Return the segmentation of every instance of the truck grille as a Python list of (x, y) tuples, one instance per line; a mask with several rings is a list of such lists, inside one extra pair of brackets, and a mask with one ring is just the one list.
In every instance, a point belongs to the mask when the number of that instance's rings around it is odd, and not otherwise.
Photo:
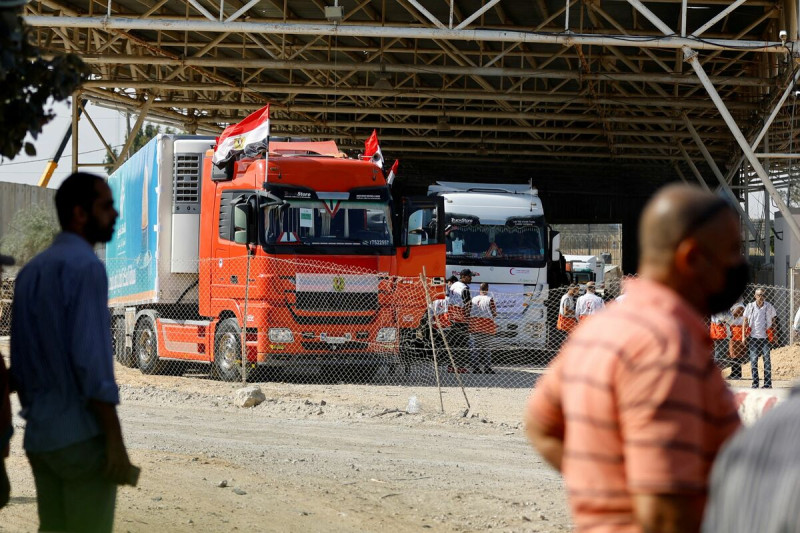
[(176, 153), (174, 159), (173, 186), (173, 202), (177, 212), (199, 212), (200, 193), (201, 159), (201, 154), (195, 153)]
[(327, 292), (296, 292), (296, 309), (304, 311), (375, 311), (378, 309), (378, 297), (377, 293), (359, 293), (349, 292), (345, 293)]

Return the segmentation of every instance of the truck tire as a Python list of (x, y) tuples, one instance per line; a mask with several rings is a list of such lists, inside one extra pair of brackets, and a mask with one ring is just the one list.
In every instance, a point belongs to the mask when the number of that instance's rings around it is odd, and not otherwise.
[(158, 342), (156, 330), (156, 315), (148, 313), (141, 316), (137, 322), (134, 332), (134, 353), (140, 369), (143, 374), (159, 374), (163, 372), (164, 362), (158, 357)]
[(125, 345), (125, 322), (124, 317), (119, 316), (114, 318), (112, 321), (112, 344), (115, 360), (124, 366), (131, 368), (136, 366), (137, 362), (133, 356), (132, 351), (127, 349)]
[(233, 382), (241, 380), (241, 329), (236, 318), (227, 318), (217, 325), (215, 337), (214, 362), (214, 373), (219, 379), (224, 381)]

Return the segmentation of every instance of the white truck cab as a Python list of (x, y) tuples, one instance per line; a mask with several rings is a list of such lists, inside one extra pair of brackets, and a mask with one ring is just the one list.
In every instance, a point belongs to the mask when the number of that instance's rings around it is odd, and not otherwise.
[[(497, 336), (504, 346), (542, 350), (546, 346), (547, 336), (545, 300), (548, 294), (548, 264), (551, 259), (558, 260), (558, 254), (551, 251), (550, 231), (545, 220), (543, 207), (537, 191), (530, 185), (445, 182), (437, 182), (429, 187), (428, 194), (445, 197), (446, 276), (457, 275), (466, 267), (473, 272), (471, 292), (477, 294), (480, 283), (488, 282), (497, 307)], [(555, 237), (552, 247), (557, 251), (559, 238)]]

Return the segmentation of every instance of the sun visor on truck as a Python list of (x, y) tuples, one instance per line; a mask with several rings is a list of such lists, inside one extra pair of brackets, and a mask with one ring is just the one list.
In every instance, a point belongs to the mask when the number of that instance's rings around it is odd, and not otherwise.
[(306, 187), (281, 185), (277, 186), (272, 184), (266, 185), (265, 189), (275, 196), (286, 201), (299, 200), (328, 200), (333, 199), (355, 201), (375, 201), (384, 202), (390, 199), (389, 189), (386, 187), (371, 187), (355, 188), (349, 191), (341, 192), (335, 192), (315, 191)]

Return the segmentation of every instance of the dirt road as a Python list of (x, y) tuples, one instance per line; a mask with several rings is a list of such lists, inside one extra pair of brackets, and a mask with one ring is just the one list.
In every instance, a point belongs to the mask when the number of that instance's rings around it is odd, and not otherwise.
[[(448, 389), (445, 395), (446, 414), (438, 414), (438, 399), (433, 388), (334, 384), (260, 384), (268, 400), (252, 410), (232, 406), (232, 392), (240, 386), (200, 378), (143, 376), (138, 371), (116, 367), (122, 394), (121, 417), (132, 460), (143, 467), (139, 487), (120, 489), (115, 530), (120, 532), (249, 531), (480, 531), (569, 531), (564, 489), (559, 476), (543, 464), (525, 440), (519, 419), (527, 391), (516, 389), (475, 389), (468, 392), (475, 408), (465, 416), (460, 390)], [(35, 531), (37, 525), (32, 477), (21, 448), (22, 420), (17, 418), (9, 468), (13, 486), (11, 505), (0, 512), (0, 531)], [(411, 393), (419, 396), (423, 410), (414, 416), (403, 412)]]

